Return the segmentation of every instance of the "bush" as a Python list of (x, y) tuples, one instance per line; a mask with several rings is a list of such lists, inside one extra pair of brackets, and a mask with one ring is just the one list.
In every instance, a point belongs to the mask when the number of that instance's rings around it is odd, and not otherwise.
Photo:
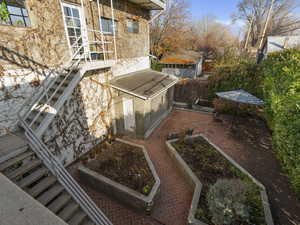
[(265, 111), (268, 122), (273, 131), (273, 142), (279, 158), (291, 181), (300, 198), (300, 72), (300, 50), (293, 49), (270, 55), (263, 63), (264, 81), (263, 90), (266, 103)]
[(211, 76), (209, 80), (209, 96), (211, 99), (215, 97), (215, 92), (230, 91), (239, 89), (243, 89), (248, 92), (260, 98), (263, 96), (262, 89), (262, 81), (263, 81), (261, 73), (261, 66), (256, 64), (253, 60), (249, 59), (243, 59), (243, 60), (232, 63), (229, 59), (229, 63), (225, 63), (223, 60), (216, 64), (214, 69), (216, 73), (216, 75)]
[(162, 64), (160, 64), (158, 60), (153, 59), (152, 61), (151, 59), (151, 69), (157, 71), (161, 72), (162, 70), (162, 66), (163, 68)]
[[(254, 61), (245, 59), (233, 61), (232, 59), (225, 60), (224, 58), (215, 65), (215, 71), (217, 71), (217, 75), (211, 77), (209, 86), (210, 98), (215, 97), (215, 92), (226, 91), (237, 89), (243, 89), (256, 96), (265, 100), (266, 104), (263, 117), (268, 121), (269, 126), (273, 131), (273, 146), (282, 164), (288, 175), (295, 190), (300, 198), (300, 72), (300, 49), (293, 49), (271, 54), (258, 66)], [(226, 102), (216, 101), (215, 104), (219, 109), (230, 112), (231, 108)]]
[(241, 180), (237, 179), (219, 179), (210, 189), (207, 196), (207, 200), (209, 208), (212, 218), (212, 222), (217, 225), (232, 224), (236, 222), (249, 222), (250, 215), (249, 211), (249, 207), (245, 204), (247, 200), (247, 193), (249, 192), (250, 188), (246, 183)]
[(259, 114), (257, 111), (257, 107), (252, 105), (240, 103), (238, 103), (228, 100), (220, 98), (215, 98), (213, 101), (213, 105), (216, 112), (228, 114), (235, 114), (239, 115), (248, 114), (253, 114), (257, 115)]

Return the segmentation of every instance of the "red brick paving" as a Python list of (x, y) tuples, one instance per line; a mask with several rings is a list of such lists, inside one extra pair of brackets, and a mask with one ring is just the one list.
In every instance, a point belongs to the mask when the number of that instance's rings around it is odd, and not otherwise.
[[(175, 168), (165, 150), (165, 137), (170, 132), (184, 130), (190, 128), (194, 128), (196, 133), (200, 132), (207, 136), (210, 140), (223, 149), (228, 154), (237, 161), (254, 176), (264, 184), (267, 188), (272, 207), (273, 216), (277, 225), (300, 225), (300, 205), (290, 188), (287, 178), (280, 173), (280, 167), (275, 156), (271, 151), (261, 152), (250, 151), (238, 141), (228, 136), (226, 126), (212, 121), (212, 115), (178, 110), (174, 110), (170, 115), (151, 136), (150, 138), (144, 141), (140, 140), (131, 140), (137, 143), (145, 145), (154, 164), (161, 181), (161, 197), (156, 201), (154, 211), (150, 217), (138, 213), (110, 199), (105, 195), (90, 188), (82, 184), (83, 187), (115, 225), (185, 225), (192, 196), (192, 192), (185, 182), (179, 171)], [(267, 175), (262, 177), (262, 173)]]

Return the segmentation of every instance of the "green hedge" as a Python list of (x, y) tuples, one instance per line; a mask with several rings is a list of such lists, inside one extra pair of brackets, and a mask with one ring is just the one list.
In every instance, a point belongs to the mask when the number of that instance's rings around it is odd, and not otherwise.
[(210, 77), (209, 92), (209, 96), (211, 99), (215, 97), (215, 92), (236, 90), (239, 89), (243, 89), (254, 95), (258, 97), (262, 97), (263, 93), (262, 92), (262, 82), (261, 69), (260, 65), (255, 64), (254, 60), (248, 59), (250, 60), (244, 60), (238, 61), (234, 63), (231, 62), (227, 64), (223, 62), (215, 65), (214, 70), (216, 73), (216, 75)]
[(273, 138), (274, 148), (284, 168), (290, 179), (300, 199), (300, 50), (293, 49), (272, 54), (258, 66), (253, 60), (243, 60), (232, 63), (232, 60), (228, 60), (229, 64), (223, 63), (216, 64), (215, 71), (218, 73), (210, 79), (209, 91), (211, 99), (215, 97), (215, 92), (222, 91), (227, 91), (237, 89), (243, 89), (266, 101), (265, 112), (263, 116), (267, 119), (269, 126), (273, 131)]
[(273, 136), (274, 148), (277, 152), (283, 166), (291, 180), (292, 184), (300, 197), (300, 50), (293, 49), (271, 55), (262, 63), (264, 77), (263, 88), (264, 98), (267, 103), (266, 108), (266, 114), (270, 126), (273, 131)]

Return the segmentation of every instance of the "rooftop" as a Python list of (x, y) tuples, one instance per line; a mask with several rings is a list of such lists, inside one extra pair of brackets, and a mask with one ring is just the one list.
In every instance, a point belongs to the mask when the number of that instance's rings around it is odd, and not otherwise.
[(296, 47), (300, 45), (300, 36), (269, 36), (267, 42), (268, 53), (273, 52), (280, 51), (287, 48), (291, 48)]
[(193, 51), (181, 51), (181, 52), (169, 54), (162, 58), (160, 62), (163, 64), (195, 64), (202, 60), (202, 53)]
[(127, 74), (123, 76), (116, 78), (111, 81), (111, 86), (116, 89), (130, 94), (143, 99), (147, 99), (155, 97), (158, 94), (168, 89), (177, 83), (177, 79), (174, 76), (155, 71), (149, 69)]

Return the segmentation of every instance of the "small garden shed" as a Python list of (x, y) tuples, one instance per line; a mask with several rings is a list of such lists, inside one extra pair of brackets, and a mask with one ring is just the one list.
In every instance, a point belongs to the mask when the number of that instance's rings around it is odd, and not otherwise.
[(182, 52), (166, 56), (161, 59), (160, 63), (162, 66), (162, 72), (173, 75), (179, 78), (196, 78), (196, 77), (201, 75), (202, 71), (203, 58), (202, 53), (191, 51), (182, 51)]
[(174, 90), (173, 86), (177, 83), (177, 78), (173, 76), (158, 72), (149, 69), (132, 73), (119, 77), (118, 77), (111, 81), (111, 86), (115, 89), (114, 108), (117, 134), (128, 135), (139, 138), (147, 138), (152, 132), (167, 115), (171, 111), (173, 103), (173, 94)]

